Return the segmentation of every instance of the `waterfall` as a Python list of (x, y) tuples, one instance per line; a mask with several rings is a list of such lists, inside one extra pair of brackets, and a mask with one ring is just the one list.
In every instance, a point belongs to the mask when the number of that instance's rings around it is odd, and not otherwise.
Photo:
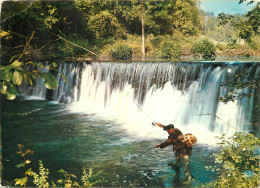
[[(221, 83), (231, 80), (234, 76), (245, 70), (249, 76), (255, 73), (256, 79), (259, 74), (260, 67), (258, 63), (237, 63), (235, 62), (227, 63), (199, 62), (185, 63), (93, 63), (89, 64), (85, 63), (82, 66), (76, 63), (61, 63), (58, 70), (67, 76), (67, 80), (66, 84), (58, 74), (57, 79), (59, 84), (58, 88), (54, 91), (53, 99), (63, 103), (70, 103), (69, 107), (73, 112), (94, 113), (102, 118), (114, 120), (120, 124), (122, 129), (135, 138), (145, 139), (164, 138), (167, 134), (159, 128), (151, 125), (153, 120), (166, 125), (172, 123), (184, 133), (192, 132), (203, 142), (210, 142), (214, 137), (222, 133), (231, 134), (237, 130), (227, 125), (227, 123), (241, 130), (251, 130), (252, 128), (250, 123), (253, 110), (253, 96), (248, 97), (225, 104), (218, 99), (225, 94), (227, 88), (221, 86)], [(242, 91), (252, 94), (252, 90), (245, 89)]]

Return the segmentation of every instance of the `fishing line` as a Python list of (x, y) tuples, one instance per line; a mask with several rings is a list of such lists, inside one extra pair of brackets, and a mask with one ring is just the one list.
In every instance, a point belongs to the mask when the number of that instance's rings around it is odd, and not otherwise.
[(156, 126), (157, 123), (156, 122), (151, 116), (147, 113), (138, 105), (137, 106), (143, 113), (147, 115), (147, 117), (149, 117), (153, 122), (153, 124), (151, 125)]
[[(156, 147), (149, 148), (149, 149), (142, 153), (141, 152), (139, 152), (140, 153), (135, 155), (134, 153), (132, 156), (134, 157), (139, 157), (141, 154), (143, 155)], [(124, 162), (124, 159), (122, 158), (122, 156), (120, 156), (120, 162)], [(132, 155), (130, 154), (130, 155)]]

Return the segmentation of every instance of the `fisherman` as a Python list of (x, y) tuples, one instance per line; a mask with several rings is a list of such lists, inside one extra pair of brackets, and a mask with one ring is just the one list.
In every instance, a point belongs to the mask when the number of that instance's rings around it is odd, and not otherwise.
[(157, 148), (164, 148), (172, 144), (173, 146), (173, 151), (175, 155), (176, 159), (176, 163), (175, 164), (171, 163), (168, 163), (168, 167), (169, 166), (176, 170), (176, 175), (178, 176), (180, 175), (180, 171), (181, 163), (184, 170), (186, 177), (186, 178), (189, 182), (192, 178), (189, 156), (190, 157), (192, 153), (192, 146), (197, 140), (195, 136), (194, 136), (196, 140), (191, 142), (185, 140), (187, 137), (183, 135), (183, 134), (179, 129), (175, 128), (173, 124), (168, 124), (170, 125), (165, 126), (159, 123), (155, 124), (160, 127), (164, 130), (168, 132), (169, 136), (168, 135), (168, 140), (160, 144), (155, 146)]

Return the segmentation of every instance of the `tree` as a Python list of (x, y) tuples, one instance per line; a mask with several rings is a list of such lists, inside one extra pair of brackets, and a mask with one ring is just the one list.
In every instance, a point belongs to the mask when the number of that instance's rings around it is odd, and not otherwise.
[(144, 30), (145, 24), (145, 20), (144, 22), (145, 18), (145, 13), (144, 4), (143, 0), (141, 0), (141, 13), (142, 29), (142, 60), (145, 61), (145, 28)]
[[(220, 187), (218, 188), (227, 187), (259, 187), (259, 157), (257, 153), (256, 154), (257, 147), (260, 147), (260, 139), (255, 137), (254, 135), (242, 132), (236, 132), (232, 137), (226, 138), (224, 134), (219, 138), (221, 142), (219, 143), (220, 149), (220, 153), (214, 153), (213, 155), (215, 158), (215, 163), (218, 165), (214, 167), (207, 167), (208, 169), (212, 169), (217, 171), (219, 176), (218, 179), (212, 182), (205, 186), (206, 187), (210, 186), (211, 187)], [(252, 172), (250, 177), (247, 176), (246, 172)]]
[(258, 4), (255, 8), (248, 12), (245, 16), (245, 18), (240, 18), (236, 19), (234, 16), (222, 13), (218, 15), (219, 25), (226, 25), (230, 24), (233, 28), (238, 30), (239, 37), (246, 40), (249, 43), (253, 42), (251, 40), (251, 39), (253, 35), (259, 35), (260, 33), (260, 9)]
[(198, 19), (198, 10), (196, 9), (196, 5), (191, 1), (185, 1), (177, 0), (175, 5), (174, 8), (174, 12), (172, 15), (173, 20), (172, 25), (173, 29), (181, 33), (191, 35), (196, 35), (198, 31), (199, 24)]
[(94, 33), (97, 38), (105, 39), (110, 37), (121, 38), (120, 36), (124, 35), (123, 34), (123, 32), (119, 23), (118, 22), (117, 18), (108, 11), (106, 10), (107, 11), (102, 11), (94, 16), (90, 16), (88, 23), (89, 29)]

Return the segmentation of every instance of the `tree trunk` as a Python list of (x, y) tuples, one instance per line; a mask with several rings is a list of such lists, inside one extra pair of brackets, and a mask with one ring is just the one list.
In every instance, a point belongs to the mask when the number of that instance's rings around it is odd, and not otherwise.
[(144, 12), (145, 14), (143, 2), (142, 0), (141, 5), (141, 10), (142, 8), (141, 12), (142, 11), (141, 15), (142, 27), (142, 61), (145, 61), (145, 37), (144, 24), (145, 26), (144, 17)]

